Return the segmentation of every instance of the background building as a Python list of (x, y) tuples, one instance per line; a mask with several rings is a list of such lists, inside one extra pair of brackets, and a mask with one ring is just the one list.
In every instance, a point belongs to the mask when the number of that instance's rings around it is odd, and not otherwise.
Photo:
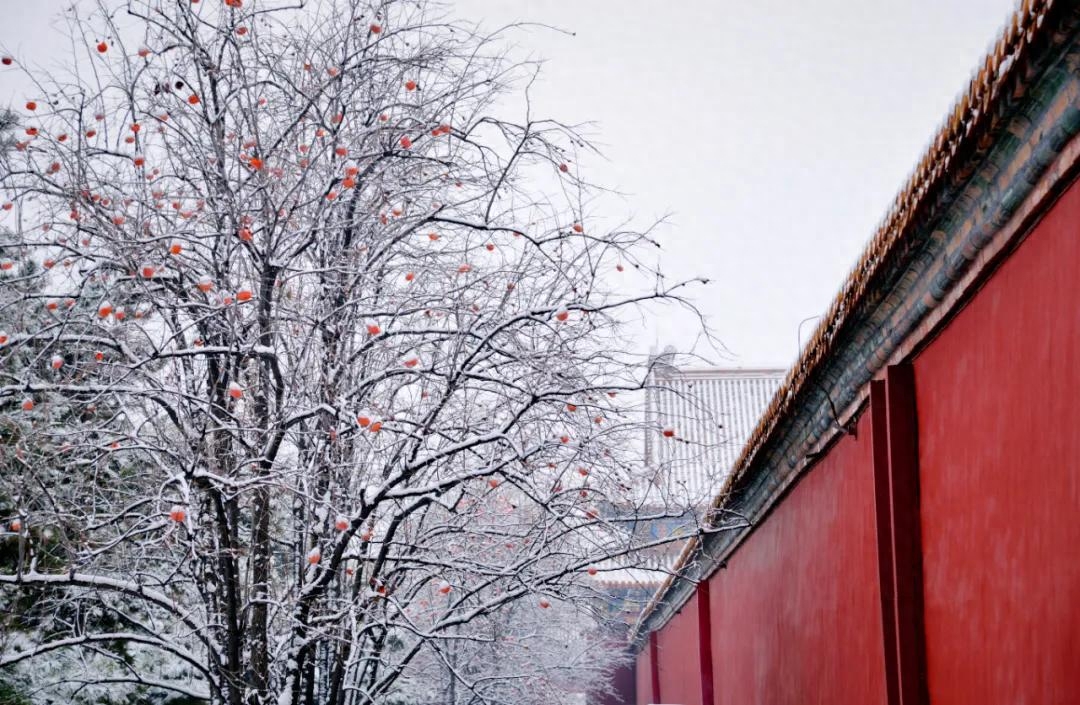
[[(695, 535), (708, 513), (715, 490), (729, 474), (740, 451), (783, 380), (784, 370), (763, 368), (676, 367), (674, 351), (669, 350), (653, 359), (647, 397), (647, 411), (657, 430), (644, 439), (647, 461), (654, 473), (654, 486), (640, 489), (633, 506), (606, 508), (610, 517), (627, 519), (626, 527), (638, 542), (659, 541), (672, 537)], [(687, 542), (679, 539), (633, 555), (621, 564), (605, 564), (595, 577), (598, 589), (607, 599), (609, 620), (632, 626), (666, 579), (670, 576)], [(616, 680), (614, 697), (593, 698), (602, 703), (634, 702), (634, 674), (630, 667)], [(687, 511), (673, 517), (669, 514), (671, 506), (685, 506)], [(677, 429), (675, 439), (662, 437), (664, 428)], [(665, 517), (647, 520), (638, 518), (652, 513)]]

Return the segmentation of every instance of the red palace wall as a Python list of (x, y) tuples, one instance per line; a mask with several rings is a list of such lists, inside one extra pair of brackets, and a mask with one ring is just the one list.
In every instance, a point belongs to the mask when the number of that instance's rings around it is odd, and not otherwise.
[(714, 683), (715, 705), (786, 704), (874, 705), (883, 701), (880, 611), (876, 562), (870, 425), (860, 420), (856, 436), (846, 436), (791, 491), (710, 582)]
[(637, 702), (691, 705), (967, 705), (972, 703), (1058, 705), (1080, 704), (1080, 326), (1080, 185), (1074, 183), (957, 314), (906, 364), (888, 368), (874, 384), (853, 435), (843, 435), (796, 483), (708, 581), (713, 702), (703, 704), (696, 598), (655, 635), (659, 665), (659, 700), (654, 700), (648, 645), (639, 657)]
[(934, 704), (991, 703), (1070, 704), (1080, 702), (1080, 371), (1080, 187), (1075, 183), (970, 303), (914, 361), (917, 405), (927, 673), (930, 699)]
[(665, 703), (677, 703), (681, 705), (701, 705), (701, 681), (699, 661), (698, 622), (697, 598), (690, 600), (657, 636), (657, 647), (659, 667), (661, 700)]
[[(635, 683), (636, 705), (644, 705), (654, 702), (652, 695), (652, 684), (651, 655), (649, 646), (647, 644), (637, 655), (635, 663)], [(630, 703), (625, 703), (625, 705), (630, 705)]]

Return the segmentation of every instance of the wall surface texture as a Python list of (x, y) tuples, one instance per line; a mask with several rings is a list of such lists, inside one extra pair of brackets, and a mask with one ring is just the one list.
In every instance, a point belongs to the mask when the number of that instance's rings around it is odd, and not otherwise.
[[(646, 645), (637, 655), (635, 662), (635, 701), (636, 705), (643, 705), (657, 701), (652, 697), (652, 675), (651, 666), (652, 664), (650, 648)], [(632, 705), (629, 701), (623, 705)]]
[(696, 598), (690, 600), (669, 623), (670, 628), (659, 632), (657, 639), (661, 698), (664, 702), (678, 703), (682, 705), (702, 705), (700, 695), (701, 681), (698, 653), (699, 646), (698, 635), (698, 607)]
[(738, 550), (726, 566), (711, 578), (713, 665), (716, 705), (743, 705), (747, 703), (875, 705), (882, 702), (880, 605), (876, 581), (873, 487), (870, 432), (865, 423), (859, 423), (856, 436), (845, 436), (817, 466), (805, 476)]
[(927, 672), (930, 700), (936, 705), (982, 702), (1052, 704), (1075, 703), (1080, 696), (1080, 520), (1080, 194), (1080, 186), (1074, 184), (1029, 236), (943, 332), (914, 360), (917, 408)]

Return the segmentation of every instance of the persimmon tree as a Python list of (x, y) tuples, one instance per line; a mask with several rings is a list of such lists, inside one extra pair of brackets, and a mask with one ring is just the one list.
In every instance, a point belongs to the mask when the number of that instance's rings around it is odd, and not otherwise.
[[(398, 1), (130, 0), (70, 18), (75, 47), (68, 74), (46, 74), (5, 53), (0, 71), (22, 71), (31, 84), (0, 179), (4, 239), (0, 277), (0, 394), (6, 559), (0, 569), (0, 594), (31, 603), (49, 626), (3, 644), (0, 663), (12, 669), (48, 662), (59, 693), (166, 692), (223, 703), (384, 703), (414, 699), (431, 665), (440, 663), (465, 702), (520, 702), (521, 684), (542, 683), (553, 698), (559, 682), (584, 687), (609, 674), (611, 661), (540, 657), (552, 637), (530, 627), (556, 614), (581, 614), (597, 595), (590, 573), (604, 560), (630, 561), (643, 544), (620, 525), (650, 479), (639, 459), (642, 433), (679, 443), (675, 429), (653, 428), (638, 406), (648, 367), (621, 336), (619, 323), (651, 302), (686, 303), (642, 258), (656, 245), (647, 233), (601, 227), (589, 208), (597, 191), (582, 178), (574, 156), (589, 147), (570, 126), (533, 116), (526, 100), (519, 121), (499, 117), (536, 71), (511, 59), (504, 39), (452, 21), (424, 3)], [(523, 641), (512, 664), (484, 671), (476, 654), (496, 655), (505, 636)], [(621, 281), (626, 269), (656, 283), (634, 288)], [(655, 515), (682, 516), (684, 507), (663, 507)]]

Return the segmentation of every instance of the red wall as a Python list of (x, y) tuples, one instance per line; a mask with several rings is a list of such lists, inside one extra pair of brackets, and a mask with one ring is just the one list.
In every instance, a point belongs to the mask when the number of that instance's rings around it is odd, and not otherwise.
[[(882, 501), (893, 503), (880, 529), (898, 578), (884, 592), (901, 600), (903, 625), (915, 624), (922, 604), (923, 642), (917, 629), (904, 631), (889, 648), (902, 675), (900, 688), (915, 702), (923, 702), (920, 687), (923, 674), (932, 705), (1004, 704), (1071, 705), (1080, 700), (1080, 187), (1075, 183), (965, 306), (912, 361), (917, 433), (905, 428), (907, 368), (895, 368), (880, 388), (890, 390), (882, 408), (893, 410), (877, 476), (888, 483)], [(886, 702), (870, 411), (859, 419), (856, 436), (844, 436), (802, 477), (709, 581), (714, 687), (714, 705), (877, 705)], [(662, 703), (700, 705), (696, 605), (692, 603), (658, 633)], [(652, 702), (647, 649), (639, 660), (638, 704)], [(920, 671), (919, 647), (925, 648), (925, 675)], [(917, 472), (918, 496), (902, 490), (913, 485)]]
[(698, 619), (697, 596), (687, 602), (680, 612), (669, 621), (665, 628), (658, 635), (658, 657), (660, 677), (660, 691), (662, 703), (670, 703), (680, 705), (701, 705), (701, 683), (698, 630)]
[(1022, 245), (931, 345), (914, 362), (917, 394), (923, 549), (924, 604), (928, 682), (933, 705), (986, 702), (1048, 705), (1080, 702), (1080, 343), (1080, 187), (1074, 184)]
[[(884, 702), (883, 656), (875, 526), (871, 436), (868, 413), (858, 423), (857, 437), (845, 436), (791, 491), (710, 581), (715, 704), (719, 705), (813, 705), (873, 705)], [(682, 703), (672, 699), (661, 689), (666, 703)]]
[(637, 705), (649, 705), (652, 701), (651, 695), (652, 691), (650, 651), (647, 644), (637, 655), (635, 665), (635, 681), (636, 701)]

